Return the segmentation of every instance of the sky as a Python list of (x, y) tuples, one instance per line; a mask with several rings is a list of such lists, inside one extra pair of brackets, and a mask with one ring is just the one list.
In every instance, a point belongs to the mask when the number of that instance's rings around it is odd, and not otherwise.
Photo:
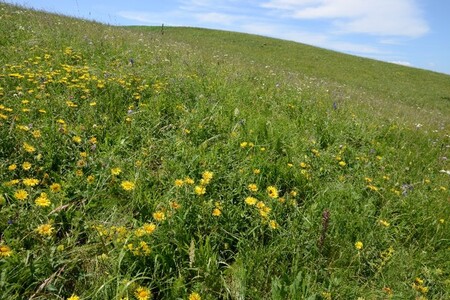
[(450, 1), (446, 0), (248, 0), (167, 0), (163, 1), (113, 0), (20, 0), (2, 1), (33, 8), (97, 21), (113, 25), (143, 25), (188, 26), (244, 32), (294, 41), (359, 56), (450, 74)]

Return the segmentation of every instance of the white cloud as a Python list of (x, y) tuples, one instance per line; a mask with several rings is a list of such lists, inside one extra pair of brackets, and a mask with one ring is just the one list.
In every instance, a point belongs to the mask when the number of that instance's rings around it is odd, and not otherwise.
[(272, 0), (261, 5), (263, 7), (286, 13), (290, 18), (297, 19), (307, 19), (311, 20), (320, 19), (330, 19), (335, 29), (343, 33), (360, 33), (381, 36), (395, 36), (418, 37), (423, 35), (429, 31), (429, 27), (422, 17), (420, 12), (413, 0), (378, 0), (374, 1), (354, 0)]
[(305, 31), (301, 31), (291, 26), (269, 24), (265, 23), (249, 23), (241, 24), (240, 29), (245, 32), (284, 39), (325, 48), (348, 53), (369, 55), (368, 54), (374, 55), (385, 54), (385, 52), (373, 46), (360, 43), (347, 42), (336, 40), (334, 36), (321, 33), (317, 33)]
[(406, 61), (390, 61), (390, 63), (401, 65), (406, 66), (411, 66), (409, 67), (413, 66), (410, 62)]
[(208, 13), (195, 14), (196, 19), (200, 22), (205, 23), (216, 23), (224, 25), (230, 25), (242, 18), (241, 17), (233, 15), (220, 13), (212, 12)]

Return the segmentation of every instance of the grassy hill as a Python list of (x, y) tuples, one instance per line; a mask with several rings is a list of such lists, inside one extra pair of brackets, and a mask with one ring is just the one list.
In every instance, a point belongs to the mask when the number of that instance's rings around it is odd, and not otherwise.
[(244, 34), (188, 28), (166, 28), (163, 35), (158, 27), (116, 27), (0, 4), (0, 299), (394, 299), (445, 299), (450, 297), (449, 162), (450, 76), (345, 55), (300, 44)]

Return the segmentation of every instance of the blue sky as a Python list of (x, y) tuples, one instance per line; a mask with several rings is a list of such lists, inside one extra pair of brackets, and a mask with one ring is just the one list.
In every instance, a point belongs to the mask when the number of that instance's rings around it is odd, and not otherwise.
[(295, 41), (356, 55), (450, 74), (450, 1), (444, 0), (252, 0), (248, 1), (238, 0), (200, 0), (146, 1), (130, 0), (126, 1), (112, 0), (63, 0), (59, 1), (41, 0), (13, 0), (8, 2), (53, 12), (95, 20), (114, 25), (150, 25), (189, 26), (245, 32)]

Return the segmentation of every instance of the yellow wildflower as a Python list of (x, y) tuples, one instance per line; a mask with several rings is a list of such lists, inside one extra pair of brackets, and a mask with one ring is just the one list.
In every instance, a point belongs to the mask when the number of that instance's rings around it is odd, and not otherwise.
[(195, 186), (194, 190), (195, 194), (200, 195), (204, 195), (206, 192), (206, 188), (202, 186)]
[(153, 213), (153, 218), (157, 221), (162, 221), (166, 219), (165, 213), (162, 211), (157, 211)]
[(213, 210), (212, 215), (215, 216), (220, 216), (222, 213), (220, 209), (216, 208), (214, 209)]
[(37, 227), (36, 230), (38, 234), (45, 236), (45, 235), (50, 236), (53, 232), (54, 229), (52, 225), (47, 223), (48, 224), (43, 224)]
[(82, 140), (80, 136), (74, 136), (73, 138), (72, 136), (72, 141), (78, 144), (80, 144)]
[(257, 192), (258, 190), (258, 188), (256, 184), (250, 184), (249, 183), (248, 188), (251, 192)]
[(381, 220), (380, 218), (379, 223), (379, 224), (385, 227), (389, 227), (390, 225), (390, 223), (384, 220)]
[(213, 177), (213, 172), (208, 171), (204, 171), (202, 174), (203, 183), (205, 184), (205, 185), (210, 183), (210, 182)]
[(183, 186), (184, 182), (182, 179), (176, 179), (174, 183), (176, 187), (180, 187)]
[(135, 184), (133, 182), (129, 181), (123, 181), (121, 184), (121, 186), (124, 190), (129, 191), (133, 190), (135, 188)]
[(147, 223), (143, 224), (142, 228), (146, 234), (152, 234), (155, 230), (157, 226), (153, 223)]
[(5, 245), (0, 245), (0, 258), (7, 257), (11, 256), (12, 252), (11, 248), (9, 246)]
[(29, 153), (31, 153), (35, 152), (36, 149), (31, 145), (25, 142), (24, 141), (23, 146), (24, 150)]
[(135, 290), (134, 294), (135, 296), (138, 300), (147, 300), (151, 298), (152, 296), (151, 292), (148, 288), (140, 286)]
[(184, 183), (190, 185), (194, 184), (194, 180), (192, 178), (188, 177), (187, 176), (184, 180)]
[(11, 171), (12, 171), (16, 170), (17, 166), (16, 164), (12, 164), (8, 166), (8, 170)]
[(37, 206), (46, 207), (50, 205), (51, 203), (49, 199), (48, 198), (46, 193), (41, 193), (41, 194), (37, 199), (36, 197), (35, 203)]
[(30, 170), (32, 166), (32, 164), (28, 162), (24, 162), (22, 165), (22, 168), (27, 171), (28, 170)]
[(117, 168), (113, 168), (111, 169), (111, 173), (113, 176), (117, 176), (120, 175), (121, 171), (122, 172), (121, 168), (115, 167)]
[(77, 295), (73, 294), (68, 298), (66, 299), (69, 300), (80, 300), (80, 299)]
[(252, 206), (256, 204), (257, 203), (257, 199), (253, 197), (248, 197), (245, 199), (245, 203), (249, 205), (253, 205)]
[(196, 292), (192, 292), (189, 296), (188, 300), (201, 300), (201, 296), (197, 293)]
[(91, 184), (95, 181), (95, 177), (93, 175), (89, 175), (87, 178), (87, 182), (90, 184)]
[(279, 227), (278, 223), (274, 220), (270, 220), (269, 223), (269, 227), (272, 229), (277, 229)]
[(277, 188), (273, 186), (269, 186), (268, 188), (267, 186), (267, 192), (269, 196), (270, 197), (275, 199), (278, 198), (278, 192)]
[(14, 193), (14, 198), (18, 199), (16, 200), (21, 200), (21, 201), (25, 200), (28, 196), (28, 195), (27, 191), (26, 191), (22, 189), (18, 190)]
[(355, 244), (355, 248), (358, 250), (361, 250), (363, 247), (363, 243), (361, 241), (357, 241)]
[(58, 183), (54, 183), (50, 185), (50, 189), (51, 191), (56, 193), (57, 192), (61, 191), (61, 185)]
[(36, 138), (40, 138), (41, 137), (41, 133), (40, 130), (34, 130), (32, 133), (33, 137)]
[(36, 186), (39, 182), (39, 180), (34, 178), (24, 178), (26, 179), (22, 179), (24, 180), (22, 181), (24, 185), (29, 186)]

